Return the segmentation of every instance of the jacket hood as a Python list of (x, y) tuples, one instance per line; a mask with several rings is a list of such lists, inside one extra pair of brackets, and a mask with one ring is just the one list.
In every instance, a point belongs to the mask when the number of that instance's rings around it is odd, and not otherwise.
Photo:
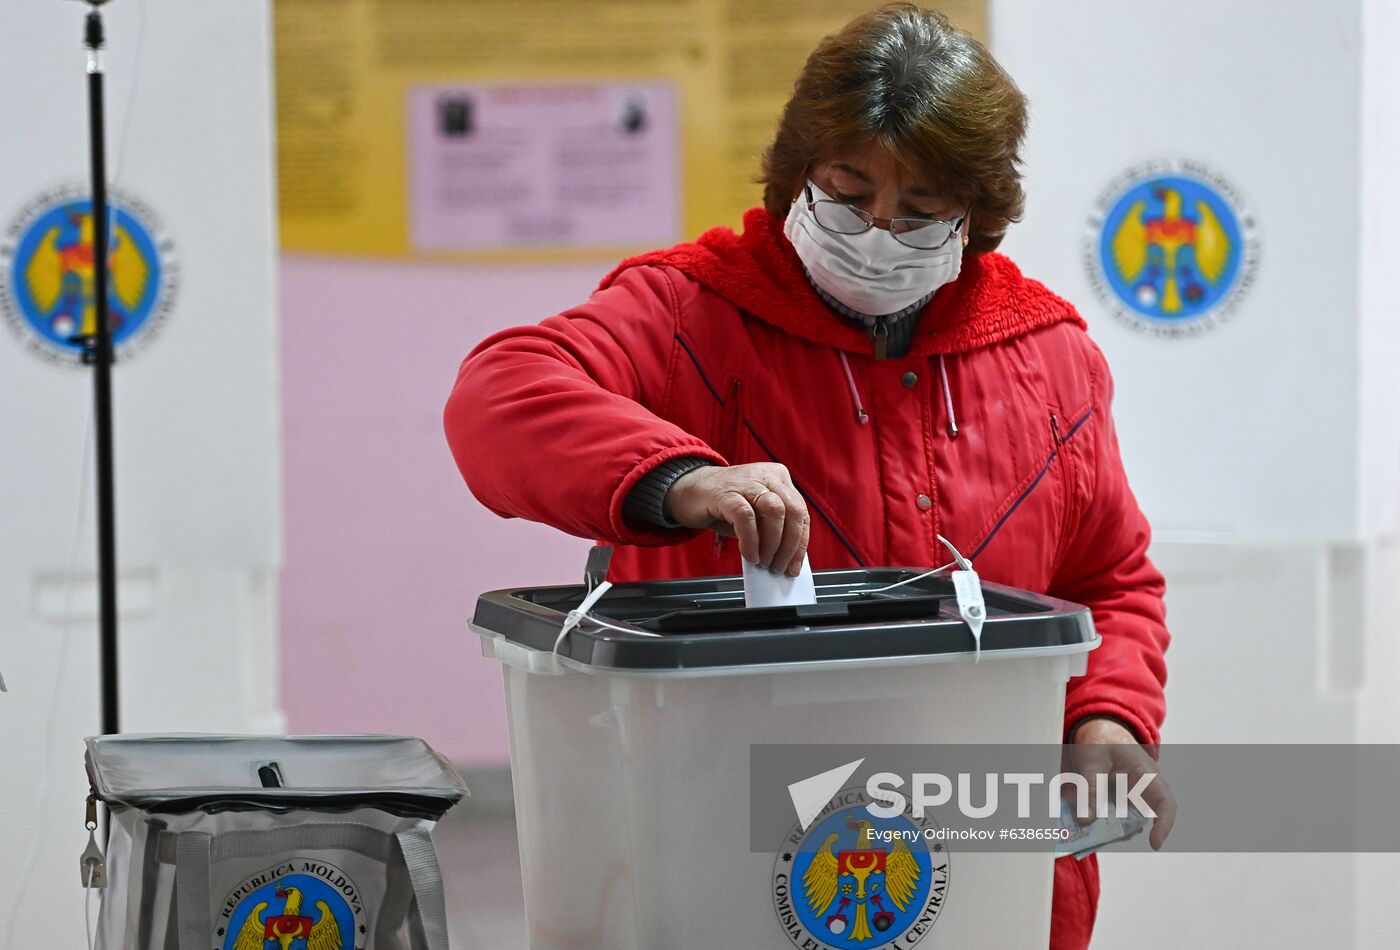
[[(783, 232), (783, 221), (756, 207), (744, 214), (742, 234), (727, 228), (713, 228), (695, 241), (625, 259), (599, 285), (606, 288), (622, 271), (635, 266), (671, 266), (732, 303), (735, 307), (792, 335), (814, 343), (864, 355), (873, 353), (872, 337), (832, 311), (811, 286), (797, 254)], [(965, 258), (958, 278), (941, 288), (922, 310), (909, 356), (961, 353), (1010, 339), (1065, 320), (1084, 328), (1085, 323), (1072, 306), (1036, 281), (1024, 277), (1013, 262), (1001, 254), (989, 253)]]

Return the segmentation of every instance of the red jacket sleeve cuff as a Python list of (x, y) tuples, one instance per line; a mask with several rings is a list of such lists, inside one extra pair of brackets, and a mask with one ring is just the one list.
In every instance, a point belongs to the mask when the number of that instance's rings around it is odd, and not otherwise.
[(692, 538), (700, 533), (698, 529), (671, 529), (634, 523), (624, 517), (624, 504), (629, 494), (639, 481), (658, 467), (676, 458), (683, 457), (705, 458), (717, 465), (727, 465), (726, 460), (702, 441), (687, 445), (675, 446), (659, 451), (637, 463), (626, 475), (613, 493), (610, 504), (609, 520), (617, 543), (653, 547), (672, 544)]
[(1078, 724), (1087, 719), (1099, 717), (1112, 719), (1121, 722), (1155, 759), (1155, 748), (1160, 742), (1160, 733), (1152, 724), (1128, 707), (1111, 701), (1097, 700), (1076, 703), (1067, 709), (1064, 719), (1064, 741), (1069, 742), (1073, 731)]

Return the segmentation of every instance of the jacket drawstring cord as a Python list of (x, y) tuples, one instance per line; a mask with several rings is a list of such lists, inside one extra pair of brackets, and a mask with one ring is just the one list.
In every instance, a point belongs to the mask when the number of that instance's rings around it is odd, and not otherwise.
[(939, 362), (943, 392), (948, 421), (948, 429), (950, 438), (956, 438), (958, 434), (958, 427), (956, 421), (953, 401), (950, 388), (945, 355), (939, 354)]
[(868, 425), (869, 417), (863, 407), (848, 359), (845, 352), (838, 349), (838, 353), (853, 401), (856, 412), (856, 420), (861, 425)]

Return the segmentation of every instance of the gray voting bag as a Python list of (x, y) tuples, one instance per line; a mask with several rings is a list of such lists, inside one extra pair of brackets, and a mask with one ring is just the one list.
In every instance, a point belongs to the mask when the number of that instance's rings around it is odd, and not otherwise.
[(467, 791), (453, 768), (420, 739), (382, 736), (257, 737), (172, 735), (168, 736), (106, 736), (87, 739), (87, 767), (94, 797), (111, 808), (111, 830), (96, 947), (108, 950), (448, 950), (442, 880), (430, 834), (433, 825)]

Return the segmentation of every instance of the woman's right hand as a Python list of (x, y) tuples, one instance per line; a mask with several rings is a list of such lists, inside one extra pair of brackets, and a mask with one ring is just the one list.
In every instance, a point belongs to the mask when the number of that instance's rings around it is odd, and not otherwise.
[(684, 527), (713, 530), (722, 536), (737, 537), (741, 555), (750, 562), (775, 572), (796, 576), (800, 571), (807, 552), (810, 532), (810, 516), (804, 499), (794, 486), (785, 465), (775, 463), (756, 463), (731, 466), (707, 466), (691, 470), (673, 483), (663, 502), (670, 517)]

